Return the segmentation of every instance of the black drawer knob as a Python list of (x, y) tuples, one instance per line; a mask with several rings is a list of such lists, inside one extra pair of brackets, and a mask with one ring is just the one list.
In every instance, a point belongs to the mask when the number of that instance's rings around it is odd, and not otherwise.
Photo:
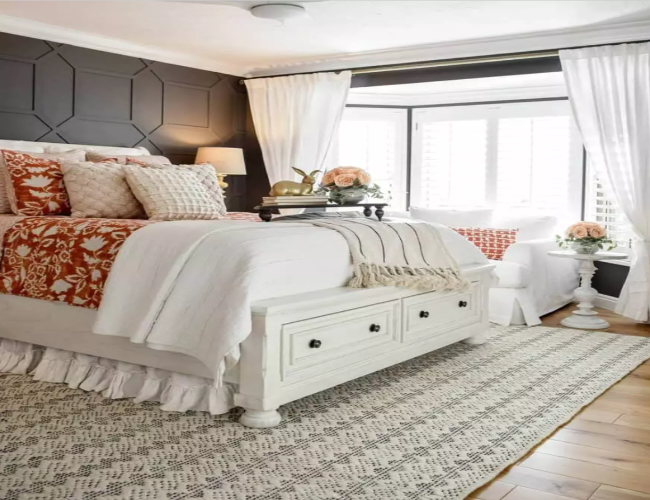
[(309, 347), (312, 348), (320, 348), (322, 344), (322, 343), (320, 340), (316, 339), (312, 339), (309, 343)]
[(459, 301), (458, 306), (462, 308), (467, 307), (468, 303), (465, 301)]
[(427, 311), (420, 311), (419, 316), (421, 318), (428, 318), (429, 316), (429, 312)]
[(381, 329), (380, 325), (375, 324), (371, 324), (370, 327), (370, 332), (379, 332)]

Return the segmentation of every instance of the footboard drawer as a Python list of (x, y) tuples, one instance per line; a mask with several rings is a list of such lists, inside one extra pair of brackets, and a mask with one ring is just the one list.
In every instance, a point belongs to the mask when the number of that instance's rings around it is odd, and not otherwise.
[(440, 333), (446, 332), (453, 328), (465, 326), (480, 321), (481, 289), (477, 284), (473, 284), (472, 288), (466, 292), (445, 294), (437, 293), (427, 293), (403, 299), (403, 320), (404, 342), (414, 341)]
[(400, 301), (396, 300), (384, 303), (283, 325), (282, 330), (282, 379), (301, 379), (361, 361), (371, 355), (391, 349), (393, 345), (398, 345), (400, 340), (400, 328), (399, 323)]

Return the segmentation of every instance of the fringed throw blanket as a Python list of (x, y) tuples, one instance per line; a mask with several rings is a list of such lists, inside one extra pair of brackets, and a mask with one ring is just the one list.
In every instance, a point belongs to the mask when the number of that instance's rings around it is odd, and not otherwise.
[(354, 265), (354, 276), (347, 285), (356, 288), (367, 288), (385, 286), (394, 286), (435, 291), (449, 290), (454, 291), (464, 290), (469, 283), (462, 277), (455, 261), (443, 243), (435, 226), (422, 222), (379, 222), (364, 218), (328, 218), (302, 221), (339, 232), (348, 242)]

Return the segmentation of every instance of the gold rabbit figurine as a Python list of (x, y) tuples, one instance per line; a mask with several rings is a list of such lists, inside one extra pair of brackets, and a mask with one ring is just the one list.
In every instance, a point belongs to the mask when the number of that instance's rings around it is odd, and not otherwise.
[(315, 170), (308, 174), (298, 168), (292, 167), (295, 172), (303, 176), (301, 183), (286, 180), (284, 181), (280, 181), (274, 184), (270, 192), (270, 196), (298, 196), (309, 195), (313, 193), (313, 186), (315, 182), (315, 175), (321, 171), (319, 170)]

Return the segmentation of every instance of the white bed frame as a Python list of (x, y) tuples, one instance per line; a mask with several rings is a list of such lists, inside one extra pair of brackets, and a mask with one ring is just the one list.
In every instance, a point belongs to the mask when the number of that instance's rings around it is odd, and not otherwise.
[[(488, 327), (488, 292), (493, 264), (462, 267), (463, 275), (473, 283), (467, 292), (429, 292), (392, 288), (360, 289), (340, 288), (256, 302), (252, 305), (253, 330), (243, 343), (240, 363), (225, 375), (225, 381), (238, 384), (234, 403), (246, 409), (240, 420), (243, 425), (259, 428), (276, 426), (280, 421), (279, 406), (462, 340), (472, 344), (485, 343)], [(0, 337), (212, 379), (212, 371), (199, 361), (186, 355), (154, 350), (131, 342), (126, 338), (91, 334), (96, 311), (58, 303), (0, 294)], [(10, 141), (0, 141), (0, 148), (37, 152), (59, 152), (80, 148), (113, 154), (149, 155), (144, 148), (136, 149)]]
[[(239, 421), (245, 426), (260, 428), (276, 426), (281, 418), (277, 410), (281, 405), (421, 355), (462, 340), (472, 344), (483, 344), (488, 327), (488, 292), (493, 264), (461, 268), (462, 272), (472, 283), (471, 289), (461, 293), (421, 291), (391, 288), (361, 289), (340, 288), (262, 301), (252, 304), (253, 331), (242, 345), (241, 361), (225, 375), (225, 381), (238, 384), (235, 404), (247, 409)], [(0, 294), (0, 337), (212, 379), (211, 370), (194, 358), (182, 354), (153, 350), (122, 337), (103, 336), (91, 333), (97, 311), (52, 302)]]

